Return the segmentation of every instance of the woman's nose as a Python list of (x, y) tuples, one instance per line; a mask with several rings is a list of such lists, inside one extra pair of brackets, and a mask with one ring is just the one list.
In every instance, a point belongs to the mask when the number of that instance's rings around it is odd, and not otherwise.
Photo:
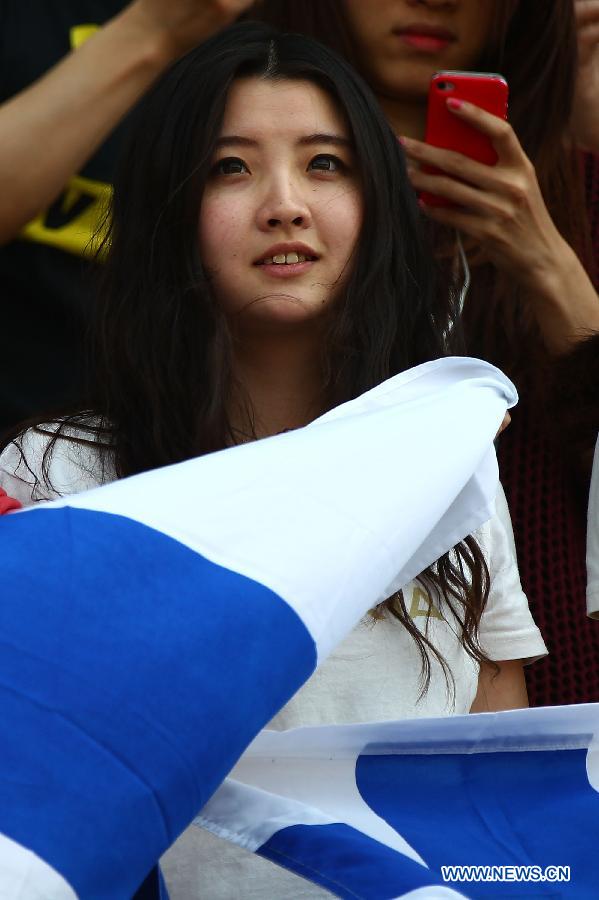
[(276, 228), (307, 228), (312, 223), (309, 208), (299, 191), (290, 184), (286, 184), (272, 189), (258, 210), (258, 224), (261, 229), (270, 231)]
[(298, 215), (293, 218), (282, 213), (280, 218), (272, 216), (268, 219), (267, 224), (269, 228), (273, 228), (277, 226), (286, 224), (290, 221), (292, 225), (302, 226), (304, 222), (304, 218), (302, 215)]

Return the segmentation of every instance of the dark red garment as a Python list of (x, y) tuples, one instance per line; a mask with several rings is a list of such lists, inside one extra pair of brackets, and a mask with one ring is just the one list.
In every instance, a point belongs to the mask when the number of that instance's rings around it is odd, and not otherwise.
[(512, 423), (502, 435), (498, 450), (501, 479), (505, 489), (514, 529), (521, 580), (534, 617), (548, 647), (549, 657), (525, 669), (530, 705), (552, 705), (599, 701), (599, 622), (591, 620), (586, 616), (586, 518), (588, 491), (578, 480), (556, 441), (549, 437), (533, 407), (524, 401), (512, 414)]
[[(599, 429), (599, 335), (580, 343), (554, 366), (548, 392), (548, 407), (545, 413), (520, 385), (520, 403), (513, 413), (511, 426), (500, 437), (498, 452), (501, 478), (506, 494), (513, 522), (521, 579), (534, 616), (549, 649), (549, 657), (525, 670), (531, 705), (550, 705), (599, 701), (599, 621), (590, 620), (586, 614), (586, 529), (589, 475), (581, 460), (589, 462)], [(585, 184), (595, 259), (595, 277), (599, 271), (599, 160), (588, 153), (584, 160)]]

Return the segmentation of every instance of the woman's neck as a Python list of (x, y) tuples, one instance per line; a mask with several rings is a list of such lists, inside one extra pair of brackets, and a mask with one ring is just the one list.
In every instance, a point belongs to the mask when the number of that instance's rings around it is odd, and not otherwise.
[(245, 336), (235, 347), (233, 373), (240, 390), (232, 398), (230, 414), (232, 426), (240, 443), (252, 437), (260, 438), (308, 424), (322, 412), (322, 383), (320, 345), (312, 337), (284, 336), (274, 334)]
[(392, 128), (398, 137), (403, 136), (423, 140), (425, 136), (427, 107), (426, 101), (419, 97), (413, 100), (402, 98), (394, 98), (380, 94), (376, 96)]

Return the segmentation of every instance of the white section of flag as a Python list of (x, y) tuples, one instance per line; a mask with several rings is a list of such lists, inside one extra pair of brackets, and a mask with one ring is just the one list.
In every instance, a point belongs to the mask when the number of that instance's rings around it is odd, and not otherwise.
[[(193, 823), (248, 849), (256, 850), (283, 828), (296, 824), (344, 823), (427, 867), (418, 851), (374, 813), (356, 789), (355, 777), (356, 763), (360, 754), (393, 755), (421, 755), (466, 754), (587, 749), (586, 768), (590, 787), (599, 793), (599, 707), (599, 703), (574, 706), (522, 709), (495, 713), (350, 725), (336, 725), (298, 728), (285, 731), (263, 730), (247, 749), (228, 778)], [(413, 897), (435, 898), (464, 896), (448, 888), (431, 886), (414, 892)], [(402, 896), (402, 900), (412, 897), (409, 893)]]
[(476, 359), (450, 358), (429, 362), (401, 374), (322, 417), (305, 428), (128, 479), (53, 503), (124, 515), (172, 537), (220, 565), (260, 582), (278, 594), (297, 612), (315, 640), (321, 662), (368, 608), (400, 588), (492, 515), (497, 483), (497, 466), (492, 442), (506, 409), (517, 401), (514, 387), (498, 369)]
[(77, 900), (77, 896), (65, 879), (43, 860), (30, 850), (17, 843), (5, 835), (0, 834), (0, 900)]

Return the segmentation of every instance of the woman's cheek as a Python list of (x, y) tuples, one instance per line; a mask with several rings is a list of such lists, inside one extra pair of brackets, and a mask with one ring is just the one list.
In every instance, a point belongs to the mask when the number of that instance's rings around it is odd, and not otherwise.
[(198, 233), (200, 255), (204, 263), (211, 268), (219, 268), (226, 259), (238, 254), (243, 244), (247, 245), (247, 236), (243, 236), (240, 232), (240, 220), (239, 211), (234, 204), (208, 200), (201, 205)]
[(358, 190), (345, 194), (345, 202), (334, 210), (331, 208), (331, 216), (330, 227), (331, 233), (335, 235), (335, 243), (339, 254), (345, 261), (352, 255), (361, 232), (363, 221), (363, 205)]

